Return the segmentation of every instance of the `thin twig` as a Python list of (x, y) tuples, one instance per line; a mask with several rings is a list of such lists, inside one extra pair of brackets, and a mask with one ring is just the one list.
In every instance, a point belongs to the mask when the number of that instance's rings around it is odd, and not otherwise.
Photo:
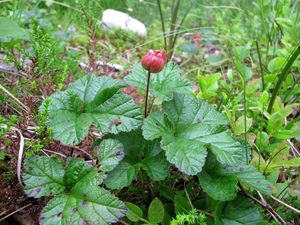
[(31, 203), (28, 204), (20, 208), (5, 216), (1, 218), (0, 217), (0, 221), (2, 221), (9, 217), (22, 210), (32, 205)]
[(22, 109), (28, 113), (29, 112), (29, 108), (26, 106), (18, 99), (13, 95), (4, 87), (0, 84), (0, 89), (3, 91), (10, 97), (20, 105)]
[(245, 192), (243, 194), (247, 197), (254, 201), (255, 202), (260, 205), (267, 211), (268, 211), (275, 220), (285, 225), (286, 224), (287, 224), (281, 217), (269, 204), (265, 204), (261, 202), (253, 196)]
[[(11, 130), (15, 131), (19, 134), (20, 140), (18, 155), (17, 164), (17, 177), (20, 185), (23, 187), (22, 181), (21, 178), (21, 171), (22, 161), (24, 150), (24, 138), (20, 130), (14, 127), (11, 127)], [(7, 126), (5, 125), (0, 125), (0, 129), (7, 128)]]
[(202, 4), (203, 8), (210, 9), (233, 9), (237, 10), (244, 11), (244, 10), (238, 7), (234, 6), (219, 6), (221, 5), (213, 6), (209, 6), (203, 5)]
[(197, 209), (195, 210), (206, 215), (213, 218), (216, 217), (214, 215), (210, 213), (200, 209)]
[(4, 210), (4, 211), (0, 213), (0, 216), (4, 215), (7, 211), (8, 210)]
[(129, 224), (122, 220), (119, 221), (119, 222), (125, 225), (129, 225)]
[(300, 156), (300, 154), (296, 147), (294, 145), (290, 140), (291, 139), (287, 139), (287, 141), (291, 147), (291, 149), (295, 157), (298, 156)]
[(72, 149), (75, 149), (84, 153), (88, 156), (90, 156), (88, 157), (92, 160), (94, 160), (93, 156), (86, 151), (82, 149), (78, 148), (80, 147), (73, 146)]
[(17, 131), (20, 137), (20, 141), (19, 148), (17, 164), (17, 174), (18, 180), (21, 186), (23, 187), (22, 181), (21, 178), (21, 172), (22, 162), (24, 150), (24, 138), (20, 130), (14, 127), (12, 127), (12, 130)]
[(290, 205), (275, 197), (271, 195), (271, 198), (281, 204), (285, 206), (291, 210), (299, 214), (300, 214), (300, 210), (295, 208), (292, 206), (290, 206)]
[(271, 205), (269, 205), (264, 199), (265, 203), (260, 201), (256, 198), (245, 191), (241, 184), (239, 182), (238, 186), (240, 187), (241, 191), (240, 193), (253, 201), (263, 207), (264, 210), (268, 211), (273, 218), (277, 221), (285, 225), (287, 224), (283, 218), (273, 209)]
[(266, 200), (264, 198), (260, 192), (258, 190), (257, 192), (261, 199), (264, 204), (267, 204)]
[(49, 155), (43, 150), (40, 151), (42, 152), (48, 157), (50, 157), (50, 155)]
[(194, 207), (188, 193), (186, 189), (186, 179), (184, 182), (184, 190), (189, 203), (191, 207), (191, 208), (195, 208)]
[[(24, 116), (24, 113), (23, 112), (18, 110), (14, 107), (8, 102), (5, 103), (9, 106), (7, 107), (9, 107), (21, 116)], [(22, 108), (21, 107), (21, 109), (22, 109)]]
[(46, 152), (47, 152), (55, 154), (60, 156), (64, 158), (67, 158), (67, 156), (61, 153), (49, 150), (45, 149), (43, 150)]

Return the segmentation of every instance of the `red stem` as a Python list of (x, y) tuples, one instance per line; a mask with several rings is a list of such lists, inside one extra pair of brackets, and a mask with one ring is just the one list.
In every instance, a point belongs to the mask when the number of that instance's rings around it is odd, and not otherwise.
[(147, 85), (145, 99), (145, 103), (144, 116), (146, 119), (147, 115), (147, 110), (148, 112), (147, 108), (148, 109), (147, 103), (148, 105), (148, 97), (150, 82), (150, 78), (151, 74), (149, 70), (148, 72)]

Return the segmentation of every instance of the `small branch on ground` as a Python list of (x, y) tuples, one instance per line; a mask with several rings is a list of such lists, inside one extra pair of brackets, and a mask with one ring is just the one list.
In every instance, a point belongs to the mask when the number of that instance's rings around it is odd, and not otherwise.
[(275, 221), (279, 222), (284, 225), (287, 225), (288, 223), (273, 209), (271, 205), (266, 202), (266, 200), (261, 201), (259, 200), (255, 197), (246, 192), (243, 187), (239, 184), (240, 190), (241, 188), (240, 194), (241, 194), (250, 199), (254, 202), (258, 204), (265, 210), (270, 213), (270, 214), (274, 219)]

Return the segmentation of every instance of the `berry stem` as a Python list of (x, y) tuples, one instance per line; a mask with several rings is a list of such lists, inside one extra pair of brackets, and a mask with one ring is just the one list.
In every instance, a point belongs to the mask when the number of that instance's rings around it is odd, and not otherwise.
[(147, 85), (145, 97), (145, 103), (144, 118), (148, 117), (147, 116), (148, 106), (147, 107), (148, 101), (148, 95), (149, 91), (150, 81), (151, 72), (149, 70), (148, 72)]

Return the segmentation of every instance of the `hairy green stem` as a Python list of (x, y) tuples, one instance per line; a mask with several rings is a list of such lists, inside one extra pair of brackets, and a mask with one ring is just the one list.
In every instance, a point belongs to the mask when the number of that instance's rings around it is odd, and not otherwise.
[[(180, 4), (180, 0), (177, 0), (176, 4), (175, 5), (173, 10), (172, 8), (172, 13), (170, 29), (170, 33), (173, 33), (176, 29), (176, 24), (179, 8)], [(170, 47), (169, 51), (167, 55), (167, 58), (170, 59), (172, 57), (173, 53), (173, 48), (171, 46), (173, 45), (173, 41), (175, 38), (175, 34), (173, 34), (173, 35), (169, 37), (169, 41), (168, 46)]]
[(259, 47), (258, 42), (257, 40), (256, 43), (256, 47), (258, 54), (260, 68), (260, 72), (262, 84), (262, 89), (264, 92), (265, 88), (264, 75), (263, 70), (261, 56)]
[(167, 46), (167, 39), (165, 35), (166, 35), (165, 23), (162, 11), (160, 0), (157, 0), (158, 8), (160, 16), (161, 23), (162, 27), (163, 35), (164, 43), (164, 47), (166, 52), (168, 51)]
[(155, 98), (153, 95), (153, 98), (151, 100), (150, 107), (149, 105), (148, 113), (152, 113), (151, 112), (154, 104)]
[(260, 140), (259, 139), (258, 154), (258, 169), (257, 167), (258, 171), (260, 171), (261, 157), (262, 157), (261, 154), (262, 142), (261, 138), (262, 140), (262, 127), (261, 127), (259, 132), (259, 136)]
[(244, 136), (245, 142), (246, 164), (248, 164), (248, 156), (247, 139), (247, 132), (246, 134), (247, 128), (247, 113), (246, 96), (246, 86), (245, 73), (244, 75), (242, 71), (240, 71), (241, 66), (241, 62), (240, 61), (236, 61), (233, 59), (232, 59), (235, 65), (237, 71), (241, 79), (243, 86), (243, 100), (244, 118)]
[(247, 112), (246, 97), (246, 83), (244, 79), (243, 81), (243, 86), (244, 90), (243, 94), (244, 108), (244, 133), (245, 143), (246, 147), (245, 145), (246, 153), (246, 164), (248, 164), (248, 155), (247, 140)]
[(290, 69), (293, 64), (299, 55), (300, 53), (300, 45), (298, 45), (289, 58), (281, 71), (280, 75), (279, 73), (279, 78), (273, 90), (271, 99), (268, 106), (267, 112), (270, 113), (272, 112), (273, 106), (278, 93), (283, 82), (287, 76)]
[[(176, 25), (175, 31), (178, 30), (179, 27), (181, 27), (188, 14), (192, 8), (192, 5), (185, 13), (180, 22), (177, 26)], [(178, 36), (179, 33), (177, 32), (175, 32), (175, 34), (172, 44), (173, 45), (169, 48), (174, 49)]]
[(265, 175), (265, 174), (267, 170), (267, 169), (271, 163), (274, 158), (282, 151), (286, 149), (284, 146), (283, 149), (282, 147), (279, 151), (278, 149), (278, 152), (275, 153), (274, 156), (271, 156), (268, 161), (267, 165), (265, 166), (263, 174)]
[(145, 98), (145, 105), (144, 114), (144, 118), (148, 117), (147, 116), (148, 106), (147, 107), (148, 101), (148, 95), (149, 91), (150, 81), (151, 72), (149, 70), (148, 72), (147, 85), (146, 89)]

